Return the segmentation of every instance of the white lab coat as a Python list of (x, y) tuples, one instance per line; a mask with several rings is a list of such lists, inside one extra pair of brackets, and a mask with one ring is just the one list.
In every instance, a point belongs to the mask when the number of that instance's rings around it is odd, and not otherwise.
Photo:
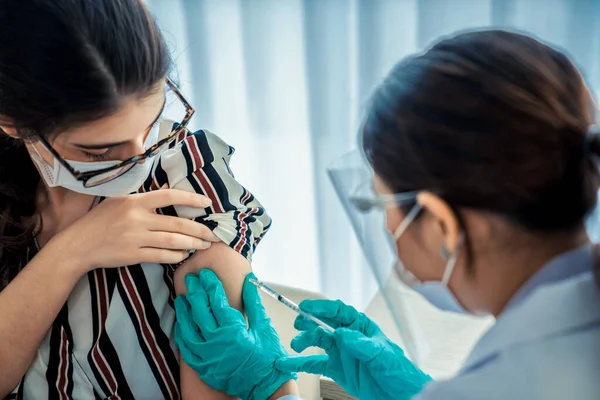
[[(562, 255), (549, 263), (524, 285), (513, 298), (494, 326), (482, 337), (475, 347), (457, 376), (449, 380), (429, 383), (413, 400), (564, 400), (568, 399), (587, 400), (600, 400), (600, 292), (594, 279), (592, 247), (587, 246)], [(283, 397), (290, 400), (295, 397)]]

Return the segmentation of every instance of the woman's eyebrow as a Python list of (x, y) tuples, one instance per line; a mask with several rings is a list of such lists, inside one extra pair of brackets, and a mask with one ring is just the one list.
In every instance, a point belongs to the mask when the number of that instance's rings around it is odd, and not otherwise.
[(86, 150), (98, 150), (111, 148), (119, 146), (124, 144), (128, 142), (129, 141), (122, 141), (120, 142), (116, 142), (101, 144), (95, 144), (91, 145), (83, 144), (75, 144), (73, 145), (77, 147)]
[[(97, 144), (73, 144), (77, 147), (86, 150), (98, 150), (111, 148), (121, 146), (129, 141), (122, 141), (120, 142), (116, 142)], [(151, 128), (160, 118), (163, 113), (166, 106), (166, 96), (165, 96), (161, 110), (153, 121), (147, 128)]]

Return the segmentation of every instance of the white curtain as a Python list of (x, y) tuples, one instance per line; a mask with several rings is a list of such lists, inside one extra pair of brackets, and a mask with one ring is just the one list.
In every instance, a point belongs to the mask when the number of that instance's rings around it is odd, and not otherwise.
[(406, 55), (424, 49), (440, 37), (463, 29), (494, 26), (526, 31), (567, 51), (584, 71), (589, 84), (598, 93), (600, 84), (600, 1), (590, 0), (146, 0), (158, 19), (174, 54), (182, 90), (197, 111), (192, 127), (210, 129), (238, 149), (232, 165), (237, 178), (261, 200), (274, 219), (273, 229), (259, 247), (253, 266), (262, 279), (324, 292), (327, 296), (362, 305), (372, 296), (372, 279), (366, 268), (348, 222), (326, 176), (326, 167), (338, 157), (356, 146), (356, 134), (369, 94), (394, 63)]

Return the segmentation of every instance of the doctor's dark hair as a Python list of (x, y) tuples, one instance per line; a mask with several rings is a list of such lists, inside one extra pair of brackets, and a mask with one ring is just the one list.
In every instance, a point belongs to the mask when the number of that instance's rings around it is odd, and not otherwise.
[[(423, 54), (404, 60), (395, 67), (376, 91), (362, 130), (362, 146), (373, 169), (393, 192), (424, 190), (437, 191), (453, 209), (464, 227), (459, 210), (465, 208), (487, 211), (502, 216), (526, 231), (542, 235), (577, 231), (584, 228), (584, 219), (594, 210), (600, 176), (594, 155), (600, 155), (600, 137), (585, 135), (594, 121), (595, 105), (579, 71), (565, 55), (528, 36), (499, 30), (464, 33), (440, 42)], [(472, 258), (467, 240), (467, 250)]]
[(171, 66), (170, 56), (163, 38), (155, 21), (142, 0), (0, 0), (0, 124), (16, 130), (18, 139), (13, 139), (0, 130), (0, 291), (26, 263), (36, 227), (36, 194), (40, 185), (40, 178), (25, 148), (24, 141), (37, 135), (45, 136), (58, 134), (65, 128), (93, 121), (115, 113), (129, 97), (145, 97), (164, 79)]

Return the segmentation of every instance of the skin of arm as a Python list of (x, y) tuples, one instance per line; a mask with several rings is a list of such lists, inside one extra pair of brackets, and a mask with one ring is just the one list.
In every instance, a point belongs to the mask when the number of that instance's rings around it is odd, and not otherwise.
[[(187, 290), (184, 281), (186, 275), (190, 273), (197, 274), (200, 269), (209, 268), (218, 276), (222, 283), (231, 306), (243, 312), (242, 295), (242, 289), (245, 277), (251, 270), (250, 263), (242, 256), (224, 243), (214, 243), (211, 248), (201, 252), (197, 252), (178, 268), (174, 276), (176, 295), (185, 294)], [(213, 399), (217, 400), (234, 398), (211, 388), (198, 377), (195, 371), (180, 358), (180, 366), (181, 391), (183, 400), (196, 399)], [(288, 394), (297, 394), (298, 390), (295, 382), (291, 380), (279, 388), (269, 400), (274, 400)]]
[[(184, 294), (188, 291), (183, 280), (188, 273), (196, 273), (203, 268), (209, 268), (220, 278), (231, 306), (242, 311), (242, 288), (245, 277), (251, 270), (250, 263), (242, 256), (224, 243), (220, 242), (212, 245), (209, 249), (196, 253), (177, 269), (174, 275), (174, 284), (177, 295)], [(217, 400), (234, 398), (211, 388), (198, 377), (195, 371), (180, 358), (181, 397), (186, 400), (193, 399), (212, 399)]]
[(0, 372), (0, 398), (6, 397), (18, 384), (32, 362), (41, 343), (74, 287), (83, 275), (84, 260), (78, 261), (66, 254), (58, 241), (51, 241), (44, 247), (0, 294)]

